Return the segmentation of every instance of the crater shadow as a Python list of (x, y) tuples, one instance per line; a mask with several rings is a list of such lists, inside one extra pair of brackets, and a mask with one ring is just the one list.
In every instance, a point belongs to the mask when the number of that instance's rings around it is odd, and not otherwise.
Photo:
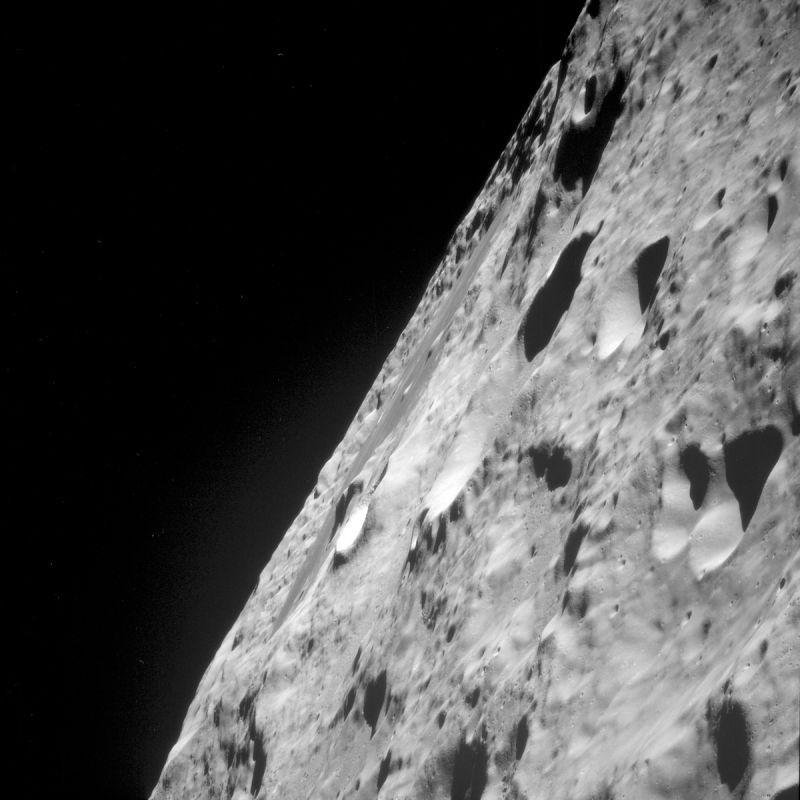
[[(593, 126), (586, 131), (570, 126), (561, 137), (554, 163), (554, 178), (561, 181), (562, 185), (571, 191), (576, 185), (578, 180), (582, 180), (582, 194), (586, 194), (594, 178), (606, 147), (612, 135), (617, 120), (624, 109), (623, 95), (627, 84), (626, 75), (620, 69), (617, 73), (613, 84), (603, 99)], [(585, 100), (589, 98), (590, 91), (585, 94)], [(593, 90), (591, 100), (595, 100)]]
[(369, 682), (365, 690), (363, 709), (363, 715), (365, 722), (371, 727), (371, 736), (374, 735), (386, 692), (387, 682), (386, 670), (383, 670), (377, 677)]
[(680, 455), (680, 464), (690, 483), (690, 496), (695, 510), (699, 509), (705, 498), (710, 479), (710, 471), (708, 459), (697, 444), (689, 444)]
[(744, 709), (738, 701), (726, 697), (718, 711), (713, 717), (711, 732), (716, 754), (716, 761), (720, 779), (732, 793), (739, 785), (745, 776), (751, 760), (748, 725)]
[(482, 796), (487, 784), (487, 764), (488, 760), (485, 746), (481, 742), (476, 740), (468, 744), (463, 737), (459, 743), (455, 756), (451, 789), (451, 800), (479, 800)]
[(777, 427), (769, 425), (763, 428), (747, 431), (724, 445), (724, 456), (727, 482), (739, 504), (742, 528), (744, 531), (753, 517), (768, 477), (781, 455), (783, 444), (783, 438)]
[(670, 240), (665, 236), (649, 245), (639, 253), (634, 264), (634, 268), (637, 279), (640, 310), (643, 314), (651, 303), (655, 294), (657, 283), (662, 271), (667, 257)]
[(581, 279), (581, 271), (584, 258), (596, 234), (585, 232), (570, 241), (561, 253), (551, 273), (534, 298), (524, 320), (521, 331), (526, 359), (530, 362), (549, 344), (561, 319), (569, 308)]

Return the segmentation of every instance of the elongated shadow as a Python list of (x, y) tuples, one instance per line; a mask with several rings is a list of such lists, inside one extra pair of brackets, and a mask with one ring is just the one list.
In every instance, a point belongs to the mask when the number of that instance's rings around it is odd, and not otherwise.
[(569, 242), (560, 255), (552, 272), (534, 298), (526, 315), (521, 331), (526, 359), (530, 362), (548, 345), (562, 317), (569, 308), (581, 279), (581, 270), (586, 253), (596, 234), (584, 232)]

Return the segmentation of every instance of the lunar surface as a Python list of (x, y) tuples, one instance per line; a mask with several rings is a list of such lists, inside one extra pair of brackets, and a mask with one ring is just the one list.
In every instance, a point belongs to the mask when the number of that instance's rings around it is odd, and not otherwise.
[(151, 798), (304, 798), (603, 799), (797, 797), (800, 700), (800, 118), (800, 4), (795, 0), (590, 0), (508, 145), (451, 241), (418, 307), (346, 433), (205, 673)]

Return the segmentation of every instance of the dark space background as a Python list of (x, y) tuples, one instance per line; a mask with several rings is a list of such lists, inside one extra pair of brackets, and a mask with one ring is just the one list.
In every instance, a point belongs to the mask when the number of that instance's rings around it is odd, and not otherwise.
[(246, 600), (271, 552), (299, 510), (413, 311), (454, 229), (487, 177), (550, 65), (557, 60), (582, 4), (567, 2), (513, 11), (500, 4), (454, 19), (318, 16), (257, 20), (218, 13), (173, 24), (161, 19), (99, 20), (10, 26), (3, 32), (3, 69), (2, 230), (3, 373), (10, 407), (4, 417), (8, 501), (5, 506), (3, 711), (14, 745), (7, 752), (7, 794), (15, 785), (33, 795), (145, 798), (154, 785), (203, 671)]

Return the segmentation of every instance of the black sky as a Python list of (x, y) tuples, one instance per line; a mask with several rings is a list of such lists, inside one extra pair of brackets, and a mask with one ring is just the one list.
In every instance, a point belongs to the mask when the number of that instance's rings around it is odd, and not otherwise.
[(173, 24), (151, 19), (68, 24), (45, 35), (37, 24), (5, 30), (3, 47), (5, 146), (2, 151), (3, 216), (2, 282), (8, 332), (3, 362), (10, 408), (5, 417), (9, 495), (5, 595), (7, 653), (2, 686), (7, 729), (15, 738), (13, 781), (38, 793), (84, 788), (91, 796), (146, 797), (152, 788), (203, 672), (285, 530), (302, 505), (421, 296), (447, 242), (510, 137), (550, 64), (557, 60), (581, 5), (570, 1), (544, 13), (535, 3), (521, 14), (499, 4), (456, 19), (319, 17), (260, 21), (221, 15)]

